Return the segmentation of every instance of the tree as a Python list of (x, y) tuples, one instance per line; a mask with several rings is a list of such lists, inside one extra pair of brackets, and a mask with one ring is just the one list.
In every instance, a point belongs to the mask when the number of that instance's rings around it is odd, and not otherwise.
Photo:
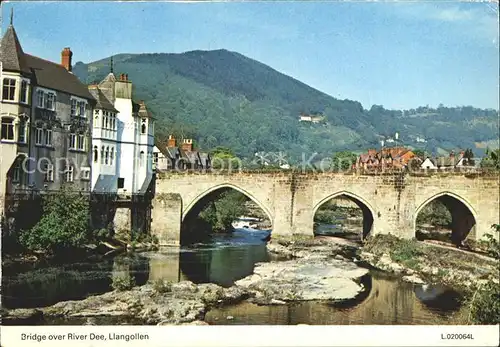
[(332, 161), (332, 168), (335, 170), (343, 171), (348, 170), (353, 167), (351, 166), (356, 163), (357, 157), (357, 155), (351, 152), (347, 151), (340, 151), (342, 152), (337, 152), (333, 154)]
[(425, 159), (426, 155), (426, 152), (423, 150), (419, 149), (415, 149), (411, 151), (417, 156), (417, 157), (421, 159)]
[(486, 151), (486, 157), (481, 160), (480, 165), (482, 168), (486, 168), (491, 169), (500, 170), (500, 149), (498, 149), (491, 151), (488, 148)]
[(232, 231), (232, 222), (247, 212), (246, 208), (244, 204), (247, 200), (246, 196), (239, 192), (234, 190), (233, 190), (222, 193), (220, 198), (211, 203), (200, 212), (199, 216), (212, 227), (212, 230), (216, 232), (225, 232)]
[(89, 227), (90, 217), (89, 198), (74, 190), (64, 185), (56, 194), (48, 194), (43, 197), (43, 215), (39, 222), (30, 230), (21, 232), (20, 241), (22, 245), (31, 251), (43, 251), (55, 254), (68, 249), (81, 247), (93, 239)]
[(472, 151), (473, 150), (469, 148), (465, 150), (464, 155), (464, 165), (469, 166), (475, 166), (474, 155)]

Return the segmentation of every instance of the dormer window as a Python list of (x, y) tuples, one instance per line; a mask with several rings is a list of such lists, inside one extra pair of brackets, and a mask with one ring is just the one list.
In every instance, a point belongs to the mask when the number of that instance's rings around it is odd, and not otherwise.
[(15, 97), (15, 92), (16, 80), (11, 78), (4, 78), (3, 81), (3, 100), (7, 100), (14, 101)]

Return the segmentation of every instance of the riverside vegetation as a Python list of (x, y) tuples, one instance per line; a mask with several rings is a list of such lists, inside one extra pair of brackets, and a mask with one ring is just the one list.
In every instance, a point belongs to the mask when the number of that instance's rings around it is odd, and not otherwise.
[(37, 259), (50, 257), (75, 256), (85, 256), (89, 253), (99, 253), (99, 249), (107, 251), (118, 248), (124, 248), (128, 245), (133, 250), (138, 244), (151, 246), (159, 242), (156, 238), (133, 230), (119, 233), (123, 236), (121, 240), (117, 239), (112, 225), (102, 229), (92, 229), (90, 225), (91, 218), (89, 197), (65, 185), (57, 193), (44, 195), (42, 199), (42, 214), (40, 220), (31, 228), (8, 234), (2, 234), (2, 240), (13, 247), (4, 248), (4, 254), (8, 257), (21, 255), (34, 257)]
[[(463, 324), (500, 324), (500, 286), (499, 282), (500, 250), (499, 242), (491, 235), (480, 241), (491, 257), (486, 257), (471, 253), (424, 244), (414, 240), (402, 240), (390, 235), (377, 235), (366, 242), (359, 255), (364, 260), (374, 266), (383, 270), (404, 275), (403, 279), (416, 283), (444, 283), (461, 291), (464, 295), (464, 302), (462, 320)], [(492, 233), (500, 233), (500, 225), (492, 225)]]

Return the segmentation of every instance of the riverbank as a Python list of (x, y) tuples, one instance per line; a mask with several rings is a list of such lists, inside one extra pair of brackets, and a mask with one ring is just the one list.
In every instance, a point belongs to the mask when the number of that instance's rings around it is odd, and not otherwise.
[(478, 284), (485, 283), (491, 280), (499, 282), (499, 265), (496, 259), (457, 249), (442, 247), (413, 240), (402, 240), (390, 235), (379, 235), (369, 239), (365, 243), (359, 253), (360, 258), (376, 268), (404, 276), (403, 279), (414, 283), (443, 283), (461, 291), (466, 290)]
[(126, 252), (135, 252), (154, 251), (158, 250), (158, 246), (156, 242), (144, 241), (141, 242), (137, 241), (126, 240), (122, 238), (111, 238), (105, 241), (102, 241), (97, 244), (87, 244), (80, 248), (69, 249), (59, 254), (52, 254), (44, 252), (21, 252), (14, 254), (6, 253), (2, 253), (2, 266), (11, 266), (56, 261), (59, 259), (66, 261), (70, 260), (87, 259), (94, 257), (101, 257), (112, 256)]

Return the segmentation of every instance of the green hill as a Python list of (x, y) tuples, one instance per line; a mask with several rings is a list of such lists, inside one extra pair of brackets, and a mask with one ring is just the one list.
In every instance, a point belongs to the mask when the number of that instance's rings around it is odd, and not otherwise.
[[(135, 98), (145, 100), (158, 121), (157, 135), (160, 139), (172, 132), (179, 137), (192, 137), (198, 146), (207, 150), (219, 146), (231, 147), (239, 156), (251, 157), (257, 152), (270, 152), (285, 151), (291, 158), (300, 160), (303, 152), (307, 157), (317, 151), (318, 157), (331, 156), (332, 152), (342, 150), (360, 150), (372, 146), (378, 146), (382, 135), (388, 136), (398, 132), (402, 141), (406, 144), (433, 150), (439, 147), (473, 147), (475, 142), (483, 142), (498, 138), (498, 112), (491, 110), (449, 108), (408, 110), (404, 112), (385, 109), (379, 105), (365, 111), (359, 102), (348, 100), (339, 100), (243, 55), (225, 50), (210, 51), (193, 51), (180, 54), (121, 54), (113, 57), (115, 73), (128, 73), (134, 85)], [(101, 80), (109, 71), (109, 58), (88, 64), (76, 63), (73, 71), (83, 82), (90, 83)], [(324, 120), (318, 124), (299, 122), (300, 113), (324, 115)], [(427, 138), (427, 143), (416, 142), (416, 136)]]

